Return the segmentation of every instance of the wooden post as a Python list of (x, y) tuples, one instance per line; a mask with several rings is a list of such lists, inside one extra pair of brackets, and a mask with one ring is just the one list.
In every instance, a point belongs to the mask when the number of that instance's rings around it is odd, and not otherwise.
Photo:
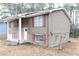
[(22, 28), (21, 27), (21, 18), (19, 18), (19, 43), (22, 43), (22, 39), (21, 32)]

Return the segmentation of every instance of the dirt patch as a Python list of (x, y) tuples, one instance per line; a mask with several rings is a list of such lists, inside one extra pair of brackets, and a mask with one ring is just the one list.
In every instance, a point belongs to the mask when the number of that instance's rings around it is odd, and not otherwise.
[(76, 39), (72, 38), (70, 40), (72, 41), (64, 45), (62, 50), (51, 48), (44, 48), (40, 46), (36, 45), (28, 44), (13, 46), (8, 46), (6, 45), (6, 41), (4, 40), (0, 40), (0, 55), (13, 56), (70, 56), (71, 55), (72, 56), (79, 55), (79, 38), (74, 38)]

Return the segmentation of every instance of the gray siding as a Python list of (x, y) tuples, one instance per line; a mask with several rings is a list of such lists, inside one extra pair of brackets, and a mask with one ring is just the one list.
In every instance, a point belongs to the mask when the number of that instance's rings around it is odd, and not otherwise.
[(69, 20), (66, 16), (63, 11), (58, 11), (60, 12), (54, 12), (49, 14), (49, 47), (57, 46), (58, 45), (62, 43), (64, 43), (68, 41), (69, 41), (69, 36), (70, 28), (70, 24)]
[(69, 33), (57, 33), (53, 34), (53, 35), (49, 40), (49, 47), (52, 47), (57, 46), (61, 44), (63, 44), (69, 41)]
[(58, 11), (60, 12), (54, 12), (50, 14), (49, 15), (49, 31), (55, 33), (61, 33), (68, 32), (69, 34), (70, 30), (69, 32), (70, 28), (70, 25), (69, 20), (66, 16), (63, 11)]

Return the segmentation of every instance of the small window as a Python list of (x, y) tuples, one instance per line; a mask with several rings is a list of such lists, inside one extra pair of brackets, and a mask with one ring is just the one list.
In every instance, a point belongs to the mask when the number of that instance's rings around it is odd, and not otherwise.
[(65, 40), (67, 40), (67, 35), (65, 33), (63, 36), (64, 41)]
[(62, 39), (60, 35), (61, 34), (55, 34), (55, 40), (54, 41), (55, 43), (60, 42), (61, 38)]
[(43, 25), (43, 16), (37, 16), (35, 17), (34, 18), (34, 26), (37, 27), (42, 27)]
[(35, 41), (38, 42), (43, 41), (43, 35), (35, 35)]
[(57, 34), (55, 37), (55, 42), (57, 42), (59, 36)]

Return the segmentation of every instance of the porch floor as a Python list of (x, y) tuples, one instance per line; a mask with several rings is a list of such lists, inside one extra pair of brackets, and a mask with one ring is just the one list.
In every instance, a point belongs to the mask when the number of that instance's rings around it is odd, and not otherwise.
[(79, 55), (79, 38), (76, 38), (74, 41), (74, 38), (70, 38), (72, 39), (71, 42), (70, 42), (66, 44), (65, 45), (62, 50), (51, 48), (44, 48), (40, 46), (31, 44), (27, 44), (12, 46), (8, 46), (6, 45), (6, 41), (2, 39), (0, 39), (0, 55), (7, 55), (12, 56), (10, 55), (15, 56), (22, 56), (20, 55), (25, 56), (29, 56), (27, 55), (35, 56), (33, 55), (37, 56), (40, 55), (38, 56), (43, 55), (44, 56), (49, 55), (47, 56), (52, 55), (52, 56), (55, 55), (53, 56), (58, 55)]

